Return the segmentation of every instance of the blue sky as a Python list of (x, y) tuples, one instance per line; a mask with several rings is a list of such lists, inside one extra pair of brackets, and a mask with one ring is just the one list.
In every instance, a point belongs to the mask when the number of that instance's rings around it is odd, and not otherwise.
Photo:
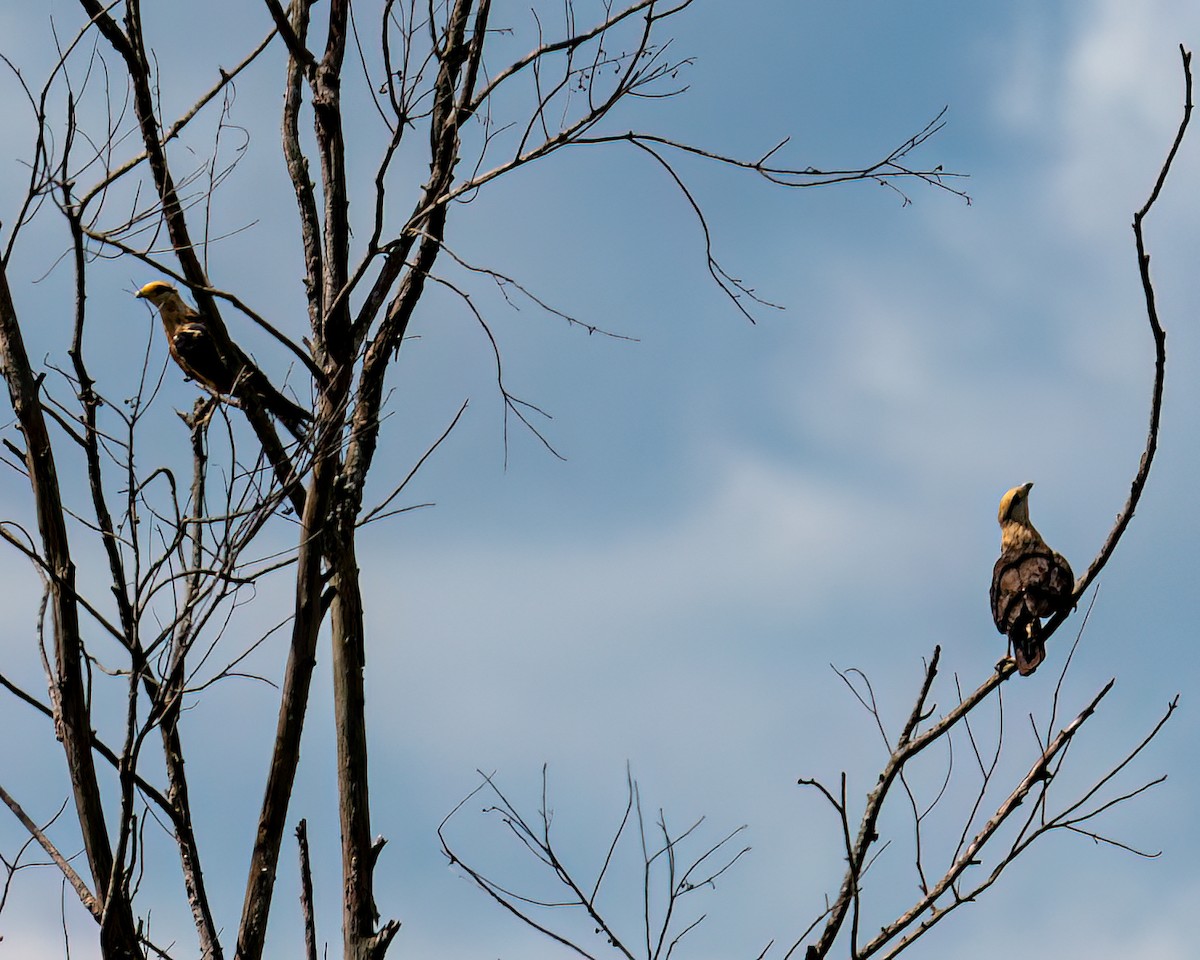
[[(685, 96), (637, 106), (636, 123), (721, 149), (757, 155), (790, 133), (789, 161), (842, 167), (874, 161), (948, 105), (947, 126), (917, 160), (967, 173), (972, 205), (914, 182), (909, 206), (874, 184), (785, 192), (697, 163), (680, 166), (709, 213), (722, 262), (776, 304), (750, 326), (709, 281), (694, 217), (660, 172), (627, 150), (568, 151), (499, 183), (453, 214), (448, 238), (455, 252), (518, 278), (544, 300), (637, 342), (589, 336), (535, 310), (486, 301), (510, 391), (554, 415), (544, 428), (565, 462), (515, 428), (506, 451), (488, 343), (453, 298), (429, 297), (399, 371), (375, 494), (382, 496), (469, 398), (466, 419), (409, 488), (407, 503), (437, 502), (367, 531), (360, 555), (367, 587), (375, 829), (390, 838), (376, 878), (380, 912), (403, 920), (396, 956), (547, 958), (562, 954), (511, 921), (443, 862), (433, 830), (486, 769), (532, 814), (537, 808), (542, 763), (549, 764), (556, 828), (583, 865), (597, 863), (621, 810), (627, 761), (649, 808), (682, 825), (703, 814), (712, 839), (745, 822), (751, 851), (705, 898), (691, 957), (756, 956), (768, 940), (796, 938), (841, 878), (836, 823), (797, 777), (847, 778), (856, 810), (885, 758), (872, 722), (828, 665), (868, 674), (891, 731), (903, 721), (935, 643), (943, 647), (939, 708), (954, 702), (952, 676), (974, 689), (1004, 651), (986, 605), (1000, 494), (1033, 479), (1032, 515), (1041, 532), (1082, 571), (1123, 503), (1144, 442), (1153, 361), (1128, 223), (1156, 175), (1181, 113), (1179, 46), (1197, 43), (1200, 15), (1185, 2), (1041, 4), (709, 3), (679, 22), (678, 53), (697, 57)], [(1182, 708), (1122, 783), (1128, 788), (1166, 772), (1167, 782), (1102, 822), (1107, 835), (1164, 855), (1151, 862), (1065, 834), (1048, 837), (986, 894), (931, 933), (912, 956), (1189, 957), (1197, 895), (1195, 573), (1200, 288), (1195, 276), (1197, 152), (1194, 132), (1146, 229), (1170, 357), (1160, 454), (1137, 517), (1108, 568), (1063, 694), (1063, 713), (1079, 709), (1111, 676), (1118, 682), (1074, 750), (1064, 792), (1137, 743), (1177, 692)], [(254, 225), (213, 250), (213, 276), (298, 335), (303, 313), (289, 199), (275, 159), (278, 57), (240, 83), (233, 119), (255, 131), (244, 160), (225, 186), (229, 223)], [(276, 701), (269, 687), (228, 682), (199, 699), (186, 728), (223, 925), (234, 928)], [(338, 865), (329, 704), (322, 661), (292, 820), (307, 816), (316, 839), (320, 937), (337, 945)], [(163, 63), (180, 35), (194, 38), (162, 92), (170, 116), (232, 59), (239, 16), (257, 36), (267, 16), (205, 11), (153, 11), (148, 25)], [(152, 327), (128, 295), (150, 276), (136, 263), (99, 268), (91, 302), (111, 332), (93, 347), (116, 384)], [(1044, 718), (1077, 616), (1053, 640), (1048, 663), (1033, 678), (1006, 685), (1007, 770), (1029, 765), (1028, 713)], [(19, 308), (52, 317), (66, 301), (65, 271), (34, 287), (62, 246), (38, 226), (10, 265)], [(882, 921), (916, 895), (903, 808), (883, 824), (896, 836), (866, 893)], [(8, 559), (5, 671), (36, 678), (26, 572)], [(5, 783), (53, 807), (65, 795), (52, 767), (22, 754), (16, 734), (0, 750)], [(16, 38), (16, 59), (33, 77), (49, 33), (44, 12), (0, 12), (0, 36)], [(10, 956), (32, 955), (58, 941), (31, 907), (0, 916)], [(299, 942), (291, 852), (282, 863), (271, 941), (281, 953)], [(464, 852), (521, 874), (474, 808), (459, 821)], [(24, 175), (9, 147), (0, 221), (9, 225)], [(9, 475), (0, 490), (4, 512), (25, 517), (27, 492)], [(162, 410), (189, 405), (192, 388), (167, 376)], [(27, 109), (10, 97), (2, 119), (27, 130)], [(48, 888), (30, 880), (13, 895), (30, 906)], [(948, 808), (932, 846), (961, 829)], [(45, 733), (12, 704), (4, 722)], [(365, 139), (378, 136), (365, 109), (352, 116)], [(158, 923), (186, 938), (187, 918), (165, 915)], [(268, 674), (285, 644), (278, 639), (258, 665)], [(63, 359), (50, 322), (41, 349)], [(262, 592), (263, 606), (288, 595), (283, 582)], [(933, 758), (920, 781), (941, 782)], [(75, 8), (53, 4), (60, 26)], [(525, 31), (526, 10), (505, 11)]]

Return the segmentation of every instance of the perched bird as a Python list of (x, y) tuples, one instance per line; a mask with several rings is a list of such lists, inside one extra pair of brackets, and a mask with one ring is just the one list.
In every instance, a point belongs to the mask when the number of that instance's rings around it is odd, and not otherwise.
[(176, 363), (187, 377), (196, 381), (218, 397), (241, 401), (249, 394), (253, 394), (263, 408), (299, 439), (304, 437), (306, 423), (312, 421), (312, 414), (280, 393), (239, 347), (230, 340), (223, 327), (210, 322), (182, 299), (175, 288), (162, 281), (152, 281), (141, 288), (136, 296), (148, 300), (158, 308), (167, 337), (169, 350)]
[(1030, 675), (1045, 658), (1045, 646), (1042, 634), (1042, 619), (1052, 616), (1070, 605), (1074, 587), (1074, 576), (1068, 562), (1059, 554), (1048, 547), (1028, 518), (1028, 496), (1033, 484), (1027, 483), (1007, 491), (1000, 503), (998, 518), (1002, 533), (1001, 554), (994, 567), (990, 593), (992, 612), (997, 629), (1008, 636), (1019, 673), (1024, 676)]

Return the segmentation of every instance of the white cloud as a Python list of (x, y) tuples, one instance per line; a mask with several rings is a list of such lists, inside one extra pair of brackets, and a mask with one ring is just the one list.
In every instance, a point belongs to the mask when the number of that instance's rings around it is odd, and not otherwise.
[[(1035, 207), (1045, 210), (1055, 231), (1084, 246), (1127, 229), (1132, 211), (1143, 203), (1180, 120), (1183, 100), (1183, 74), (1178, 47), (1193, 41), (1200, 23), (1195, 6), (1175, 0), (1151, 0), (1135, 4), (1117, 0), (1095, 0), (1070, 7), (1067, 23), (1059, 23), (1059, 10), (1027, 4), (1005, 34), (986, 47), (994, 70), (992, 115), (1020, 144), (1020, 152), (1032, 159), (1043, 153), (1046, 173), (1027, 174), (1024, 190), (1030, 200), (1029, 225), (1043, 218)], [(1190, 203), (1190, 198), (1177, 193), (1174, 203)]]
[(1061, 141), (1061, 151), (1048, 198), (1080, 239), (1092, 236), (1094, 231), (1126, 226), (1131, 212), (1142, 203), (1181, 119), (1183, 95), (1183, 74), (1177, 47), (1199, 25), (1194, 7), (1164, 0), (1132, 5), (1118, 0), (1099, 0), (1077, 16), (1080, 30), (1061, 57), (1060, 93), (1047, 117), (1047, 135)]

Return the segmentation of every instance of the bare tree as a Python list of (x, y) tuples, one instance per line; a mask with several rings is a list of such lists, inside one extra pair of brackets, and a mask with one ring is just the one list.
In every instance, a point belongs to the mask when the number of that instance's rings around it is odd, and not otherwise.
[[(160, 97), (172, 62), (147, 32), (141, 0), (80, 0), (75, 23), (52, 22), (58, 55), (35, 82), (17, 50), (5, 51), (10, 90), (26, 98), (33, 120), (28, 187), (0, 247), (0, 355), (18, 433), (4, 439), (7, 466), (29, 486), (28, 514), (0, 524), (0, 537), (31, 564), (44, 586), (36, 624), (49, 696), (1, 678), (10, 694), (44, 716), (61, 746), (72, 794), (68, 809), (84, 842), (86, 865), (61, 853), (52, 837), (68, 815), (39, 826), (7, 790), (2, 797), (95, 920), (104, 957), (169, 956), (175, 949), (155, 941), (142, 901), (150, 826), (163, 823), (175, 847), (200, 956), (261, 958), (323, 624), (331, 634), (342, 852), (344, 956), (358, 960), (383, 957), (400, 924), (379, 917), (372, 888), (381, 841), (372, 837), (363, 679), (367, 647), (356, 538), (363, 524), (390, 516), (411, 472), (376, 504), (365, 501), (393, 371), (415, 311), (432, 285), (451, 293), (475, 316), (493, 348), (506, 419), (538, 434), (536, 409), (507, 391), (497, 343), (471, 292), (482, 281), (592, 333), (597, 327), (546, 303), (511, 277), (457, 255), (446, 241), (452, 210), (499, 179), (568, 147), (624, 147), (653, 162), (695, 213), (712, 281), (747, 318), (764, 303), (720, 261), (703, 210), (681, 172), (679, 159), (707, 161), (790, 189), (862, 181), (884, 184), (906, 200), (907, 184), (923, 184), (961, 196), (954, 174), (910, 159), (943, 126), (941, 114), (874, 162), (842, 171), (785, 162), (787, 139), (758, 157), (736, 157), (625, 124), (621, 113), (633, 100), (677, 96), (691, 61), (675, 52), (666, 31), (691, 10), (692, 0), (598, 3), (587, 23), (570, 2), (522, 21), (497, 23), (490, 0), (386, 1), (356, 20), (347, 1), (266, 0), (261, 36), (247, 37), (236, 65), (213, 67), (214, 81), (175, 116), (164, 115)], [(193, 299), (205, 339), (225, 360), (238, 354), (225, 317), (250, 325), (298, 371), (290, 387), (314, 417), (301, 439), (281, 438), (260, 390), (237, 380), (227, 396), (216, 380), (173, 432), (161, 416), (160, 385), (173, 372), (155, 366), (149, 345), (132, 385), (89, 363), (89, 295), (110, 282), (112, 259), (169, 280)], [(180, 715), (206, 688), (245, 672), (263, 640), (278, 629), (291, 637), (280, 686), (278, 719), (236, 933), (222, 930), (214, 918), (188, 780)], [(298, 236), (308, 330), (255, 309), (253, 291), (234, 291), (210, 271), (209, 254), (220, 241), (222, 191), (243, 155), (233, 102), (237, 81), (267, 75), (282, 69), (281, 155), (295, 203), (295, 222), (255, 230), (277, 249)], [(68, 340), (51, 345), (45, 370), (29, 354), (31, 319), (13, 263), (37, 230), (58, 233), (74, 300)], [(245, 626), (258, 586), (280, 575), (293, 577), (292, 602), (248, 640)], [(347, 122), (346, 76), (362, 75), (358, 102), (379, 118), (372, 135)], [(491, 41), (517, 31), (530, 36), (529, 52), (507, 60)], [(370, 182), (351, 183), (350, 158), (375, 170)], [(6, 863), (10, 883), (25, 861), (29, 845)], [(313, 956), (311, 893), (305, 893), (306, 935)], [(672, 861), (673, 842), (663, 824), (664, 856)], [(414, 151), (424, 182), (411, 183)], [(191, 136), (207, 121), (213, 140)], [(311, 876), (304, 833), (303, 875)]]
[[(755, 956), (763, 958), (895, 957), (954, 912), (980, 898), (1031, 845), (1055, 831), (1070, 833), (1144, 857), (1156, 857), (1104, 832), (1102, 815), (1159, 785), (1166, 776), (1129, 782), (1128, 768), (1162, 729), (1177, 707), (1177, 696), (1148, 730), (1107, 758), (1108, 766), (1091, 771), (1068, 768), (1069, 747), (1115, 685), (1112, 679), (1063, 721), (1063, 684), (1087, 621), (1086, 613), (1041, 717), (1030, 716), (1034, 746), (1025, 763), (1002, 765), (1001, 750), (1015, 739), (1005, 718), (1002, 690), (1017, 668), (1007, 656), (975, 690), (964, 695), (957, 676), (954, 681), (955, 706), (939, 715), (934, 694), (941, 654), (940, 645), (926, 662), (917, 695), (895, 738), (866, 673), (856, 669), (836, 672), (869, 715), (884, 744), (886, 759), (860, 807), (853, 803), (846, 773), (835, 786), (805, 777), (798, 784), (816, 791), (832, 812), (847, 864), (841, 879), (807, 928), (768, 940)], [(661, 811), (655, 827), (647, 831), (639, 789), (630, 778), (628, 804), (611, 839), (593, 860), (600, 865), (587, 875), (572, 863), (583, 858), (555, 841), (544, 772), (542, 798), (536, 815), (520, 812), (490, 776), (446, 817), (439, 832), (446, 858), (508, 912), (577, 955), (593, 959), (611, 947), (628, 960), (668, 960), (708, 915), (687, 910), (699, 889), (709, 886), (748, 851), (733, 844), (743, 828), (702, 842), (699, 821), (674, 834)], [(1183, 117), (1147, 200), (1133, 218), (1137, 263), (1155, 355), (1148, 434), (1127, 500), (1084, 575), (1075, 582), (1071, 604), (1046, 622), (1047, 638), (1067, 620), (1116, 549), (1145, 488), (1157, 447), (1165, 372), (1165, 333), (1158, 316), (1142, 224), (1158, 199), (1189, 124), (1192, 108), (1191, 54), (1180, 47), (1185, 85)], [(902, 838), (881, 834), (883, 812), (898, 807), (911, 815), (912, 832), (908, 848), (919, 896), (899, 915), (872, 904), (867, 878), (880, 856)], [(494, 799), (482, 811), (503, 824), (515, 846), (488, 869), (460, 851), (451, 828), (467, 803), (481, 793)], [(635, 916), (611, 904), (608, 887), (640, 884), (644, 894)], [(615, 854), (622, 845), (634, 845), (636, 877), (614, 877)], [(522, 887), (508, 878), (521, 854), (532, 856), (537, 879)], [(945, 758), (935, 776), (917, 772), (915, 760), (939, 746)], [(967, 769), (955, 768), (955, 754), (967, 756)], [(951, 780), (961, 789), (950, 797)]]

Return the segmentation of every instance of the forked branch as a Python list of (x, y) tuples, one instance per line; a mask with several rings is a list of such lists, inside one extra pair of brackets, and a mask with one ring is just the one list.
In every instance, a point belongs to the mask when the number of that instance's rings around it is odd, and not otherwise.
[[(914, 753), (945, 735), (1014, 671), (1011, 661), (1003, 661), (979, 689), (922, 734), (913, 736), (936, 671), (939, 650), (935, 652), (908, 723), (867, 800), (857, 840), (848, 852), (848, 866), (841, 888), (818, 940), (807, 948), (807, 960), (819, 960), (830, 953), (849, 910), (859, 911), (859, 879), (868, 862), (867, 851), (878, 838), (875, 827), (892, 785)], [(1075, 586), (1074, 596), (1077, 601), (1106, 563), (1126, 529), (1144, 489), (1157, 447), (1165, 372), (1165, 333), (1158, 316), (1143, 233), (1143, 221), (1160, 195), (1187, 128), (1192, 110), (1191, 53), (1180, 47), (1185, 83), (1184, 111), (1177, 132), (1149, 196), (1133, 220), (1139, 270), (1156, 357), (1148, 438), (1132, 485), (1130, 497), (1094, 561)], [(869, 957), (926, 912), (930, 916), (888, 954), (894, 956), (962, 900), (940, 910), (935, 903), (977, 859), (982, 848), (1037, 784), (1047, 780), (1051, 766), (1112, 685), (1111, 681), (1082, 712), (1049, 743), (1024, 778), (936, 884), (927, 888), (925, 896), (906, 914), (882, 928), (881, 934), (861, 949), (852, 937), (851, 952), (854, 957)], [(1008, 862), (1048, 829), (1076, 825), (1068, 817), (1141, 751), (1141, 746), (1061, 816), (1033, 831), (1015, 846), (1010, 856), (1002, 860), (980, 891), (991, 883)], [(1064, 610), (1047, 624), (1047, 634), (1057, 628), (1070, 613)], [(1090, 813), (1090, 817), (1141, 792), (1141, 788)], [(1146, 742), (1157, 733), (1174, 708), (1173, 704)], [(839, 811), (845, 819), (844, 805)]]
[[(691, 894), (714, 885), (750, 848), (734, 846), (745, 827), (738, 827), (698, 850), (693, 846), (704, 821), (702, 817), (678, 833), (671, 831), (661, 810), (653, 828), (645, 822), (638, 785), (627, 773), (627, 804), (598, 869), (587, 881), (570, 866), (552, 834), (546, 772), (543, 767), (542, 799), (536, 818), (526, 817), (500, 790), (491, 776), (481, 773), (482, 782), (449, 813), (437, 831), (446, 857), (496, 902), (527, 925), (585, 958), (598, 958), (615, 951), (627, 960), (668, 960), (684, 939), (704, 921), (704, 914), (681, 920), (679, 910)], [(496, 801), (482, 810), (499, 818), (517, 844), (517, 854), (530, 856), (550, 884), (546, 889), (521, 891), (463, 860), (450, 844), (449, 827), (465, 805), (483, 792)], [(641, 916), (618, 917), (609, 909), (606, 882), (621, 883), (613, 874), (628, 856), (638, 863), (628, 872), (640, 874)], [(595, 952), (587, 936), (588, 929), (603, 942), (606, 949)], [(586, 923), (571, 923), (582, 913)]]

